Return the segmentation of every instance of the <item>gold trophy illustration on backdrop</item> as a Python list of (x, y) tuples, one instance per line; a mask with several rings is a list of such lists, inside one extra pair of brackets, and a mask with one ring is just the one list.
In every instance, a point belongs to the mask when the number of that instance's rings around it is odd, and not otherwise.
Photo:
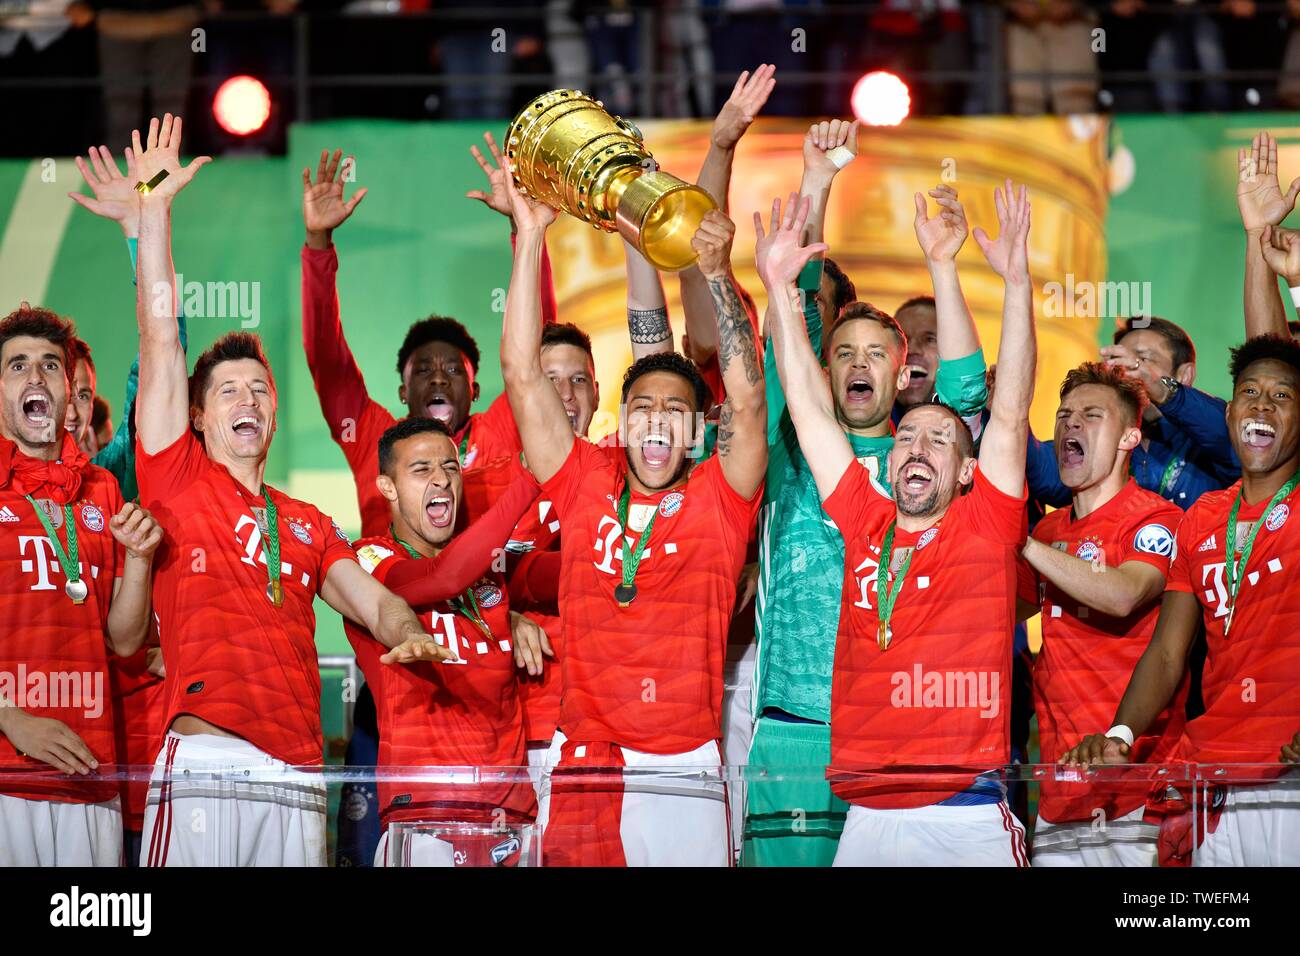
[(690, 242), (705, 214), (717, 206), (707, 191), (660, 170), (634, 124), (608, 113), (595, 98), (576, 90), (554, 90), (535, 98), (514, 118), (507, 132), (506, 150), (516, 184), (523, 194), (562, 210), (606, 232), (618, 232), (661, 271), (679, 271), (692, 265), (697, 258)]

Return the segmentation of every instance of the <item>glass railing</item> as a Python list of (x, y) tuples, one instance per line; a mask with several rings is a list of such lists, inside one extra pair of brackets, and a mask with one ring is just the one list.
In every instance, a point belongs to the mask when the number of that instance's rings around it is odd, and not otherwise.
[[(0, 862), (9, 865), (118, 865), (129, 857), (143, 865), (522, 866), (554, 865), (931, 866), (1267, 866), (1300, 864), (1300, 766), (1281, 764), (1012, 765), (988, 770), (965, 767), (912, 767), (830, 772), (818, 766), (292, 767), (255, 759), (175, 747), (154, 766), (101, 766), (90, 776), (70, 777), (51, 771), (0, 771), (0, 808), (9, 820), (0, 830)], [(32, 820), (29, 832), (14, 822)]]

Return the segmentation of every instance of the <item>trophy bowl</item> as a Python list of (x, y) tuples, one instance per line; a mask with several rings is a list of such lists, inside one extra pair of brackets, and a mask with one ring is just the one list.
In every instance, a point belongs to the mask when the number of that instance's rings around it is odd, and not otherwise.
[(693, 265), (697, 257), (690, 243), (705, 214), (718, 206), (708, 192), (659, 169), (634, 124), (608, 113), (599, 101), (577, 90), (554, 90), (535, 98), (513, 120), (506, 135), (506, 153), (517, 186), (523, 194), (555, 207), (605, 232), (618, 232), (654, 266), (663, 271), (679, 271)]

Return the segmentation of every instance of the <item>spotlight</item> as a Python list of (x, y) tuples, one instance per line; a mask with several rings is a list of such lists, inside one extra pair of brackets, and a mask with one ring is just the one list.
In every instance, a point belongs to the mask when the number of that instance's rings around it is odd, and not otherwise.
[(856, 118), (870, 126), (896, 126), (909, 115), (911, 102), (909, 89), (905, 82), (895, 74), (885, 71), (875, 71), (865, 75), (856, 83), (851, 96), (852, 109)]
[(226, 80), (217, 90), (213, 103), (213, 114), (220, 127), (227, 132), (239, 136), (248, 136), (258, 132), (266, 126), (271, 112), (271, 97), (266, 87), (259, 79), (246, 75), (239, 75)]

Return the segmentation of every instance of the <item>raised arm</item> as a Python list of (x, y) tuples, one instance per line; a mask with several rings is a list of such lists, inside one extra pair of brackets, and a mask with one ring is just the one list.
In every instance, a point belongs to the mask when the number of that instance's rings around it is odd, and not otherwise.
[(755, 330), (738, 292), (731, 268), (730, 255), (735, 226), (725, 214), (715, 210), (706, 214), (692, 241), (692, 248), (699, 254), (699, 268), (708, 285), (717, 318), (718, 356), (720, 369), (727, 396), (721, 410), (718, 428), (717, 451), (724, 474), (732, 488), (744, 498), (750, 499), (761, 485), (767, 465), (766, 401), (763, 373), (757, 351)]
[[(471, 155), (488, 179), (489, 191), (471, 190), (466, 193), (466, 197), (480, 201), (489, 208), (510, 220), (512, 249), (517, 239), (517, 227), (511, 212), (510, 203), (504, 184), (508, 175), (504, 158), (492, 134), (484, 131), (483, 138), (495, 165), (487, 160), (475, 144), (470, 147)], [(554, 324), (557, 320), (557, 302), (551, 265), (547, 250), (543, 245), (539, 283), (539, 290), (544, 325)]]
[[(334, 440), (342, 444), (343, 436), (350, 433), (371, 403), (362, 372), (348, 344), (343, 330), (337, 287), (338, 256), (332, 240), (334, 231), (345, 223), (369, 190), (361, 188), (345, 201), (344, 184), (354, 163), (352, 156), (344, 162), (341, 148), (332, 153), (322, 150), (314, 182), (309, 168), (304, 168), (302, 206), (306, 240), (301, 255), (302, 281), (302, 335), (306, 359), (323, 415)], [(346, 452), (354, 443), (343, 444)]]
[(658, 271), (629, 243), (623, 240), (627, 276), (626, 303), (628, 329), (634, 362), (650, 354), (673, 351), (673, 335), (668, 315), (665, 295)]
[(753, 214), (758, 238), (756, 253), (759, 273), (768, 292), (770, 335), (790, 417), (822, 500), (830, 497), (855, 455), (835, 416), (833, 400), (826, 375), (810, 343), (800, 311), (799, 294), (794, 281), (807, 261), (826, 247), (804, 246), (800, 241), (811, 201), (791, 195), (782, 217), (781, 200), (773, 200), (770, 235), (765, 235), (759, 213)]
[(1026, 188), (1022, 184), (1017, 194), (1008, 178), (1005, 189), (995, 190), (995, 201), (999, 222), (999, 237), (993, 240), (980, 228), (974, 229), (974, 236), (990, 265), (1004, 279), (1004, 300), (996, 386), (990, 405), (990, 417), (981, 439), (979, 466), (987, 478), (1004, 494), (1019, 497), (1024, 491), (1029, 408), (1032, 399), (1036, 366), (1036, 344), (1032, 308), (1032, 293), (1027, 256), (1027, 242), (1030, 226), (1030, 205)]
[[(825, 219), (834, 178), (843, 166), (857, 156), (858, 121), (836, 120), (813, 123), (803, 140), (803, 173), (799, 195), (810, 200), (810, 210), (802, 239), (805, 244), (822, 244), (824, 237)], [(824, 257), (824, 249), (813, 257), (819, 260)], [(837, 163), (834, 157), (844, 157)]]
[(1256, 135), (1249, 149), (1240, 149), (1238, 157), (1239, 177), (1237, 188), (1237, 202), (1246, 236), (1244, 292), (1246, 338), (1267, 334), (1288, 335), (1285, 312), (1279, 293), (1275, 271), (1266, 263), (1263, 247), (1265, 229), (1280, 224), (1293, 209), (1300, 191), (1300, 178), (1293, 181), (1285, 195), (1281, 192), (1278, 176), (1277, 143), (1270, 133), (1262, 132)]
[(542, 484), (559, 471), (572, 448), (575, 437), (559, 394), (542, 369), (540, 354), (542, 323), (538, 278), (546, 229), (556, 220), (556, 210), (519, 193), (509, 175), (504, 183), (518, 231), (513, 268), (507, 296), (500, 355), (501, 369), (507, 397), (514, 415), (528, 467)]
[[(712, 128), (710, 147), (696, 183), (712, 195), (722, 212), (727, 214), (729, 188), (735, 148), (766, 101), (775, 85), (775, 66), (762, 64), (751, 75), (747, 70), (739, 77), (730, 96), (716, 117)], [(678, 274), (685, 329), (683, 351), (699, 365), (709, 361), (716, 352), (717, 343), (713, 301), (707, 285), (697, 266), (692, 266)]]
[(165, 172), (166, 176), (141, 197), (137, 313), (140, 341), (140, 368), (136, 426), (138, 438), (145, 452), (154, 455), (174, 443), (189, 428), (188, 375), (176, 317), (176, 293), (171, 252), (170, 214), (173, 198), (211, 158), (199, 156), (183, 167), (179, 160), (182, 126), (181, 118), (167, 114), (161, 123), (155, 118), (150, 121), (146, 148), (141, 148), (138, 131), (133, 132), (133, 148), (141, 181), (149, 183)]
[(955, 258), (966, 239), (968, 231), (967, 219), (956, 190), (944, 183), (928, 191), (939, 207), (938, 215), (929, 218), (926, 199), (920, 192), (914, 194), (915, 210), (914, 229), (931, 277), (935, 300), (938, 347), (941, 361), (952, 362), (979, 352), (981, 347), (975, 324), (961, 288)]

